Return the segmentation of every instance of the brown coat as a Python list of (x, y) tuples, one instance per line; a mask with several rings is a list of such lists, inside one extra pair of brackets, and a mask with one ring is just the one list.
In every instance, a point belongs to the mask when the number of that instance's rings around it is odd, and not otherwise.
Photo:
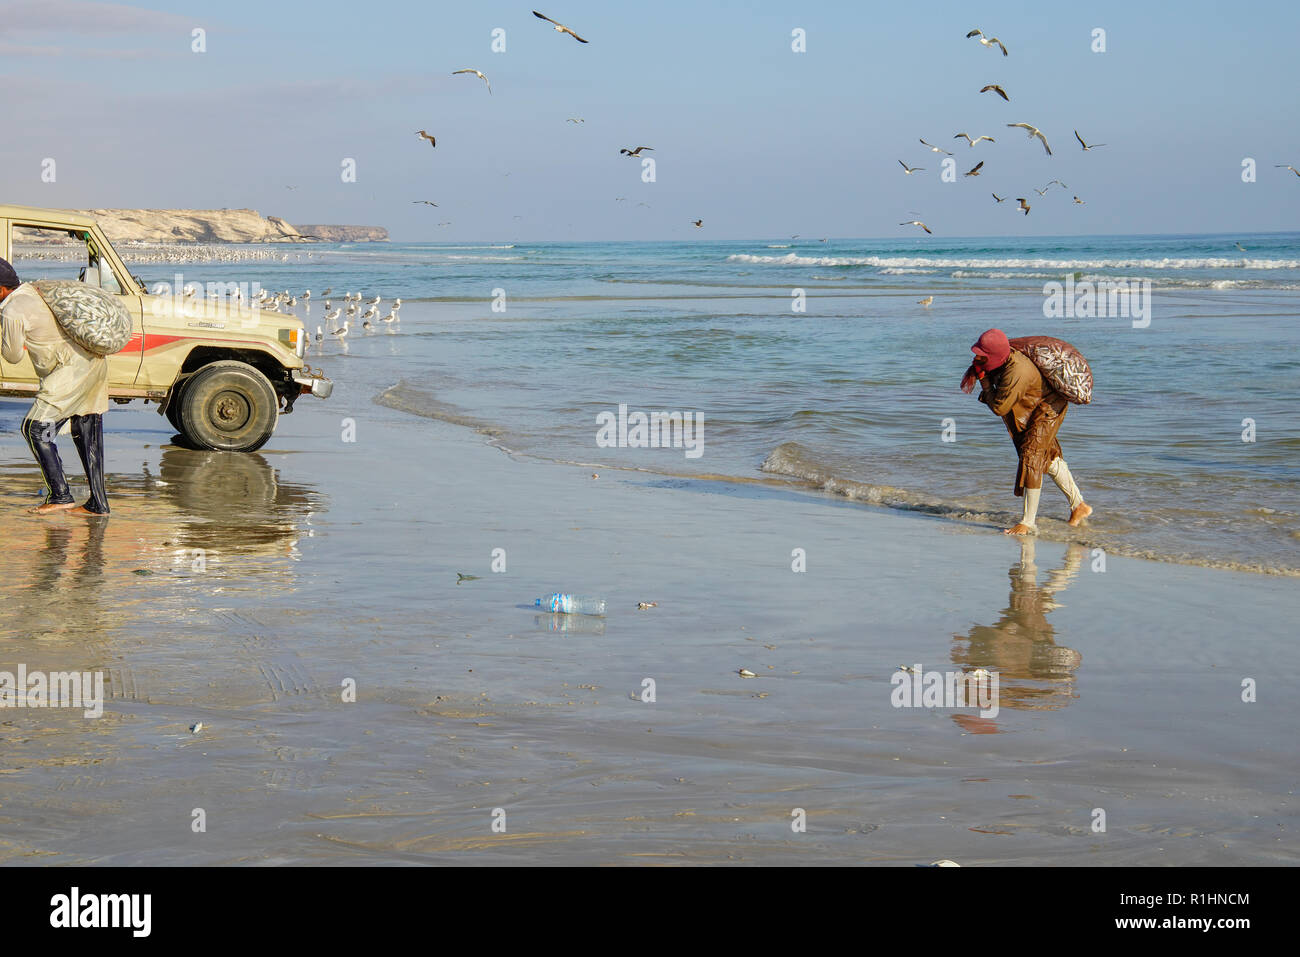
[(1019, 455), (1014, 492), (1019, 497), (1025, 488), (1041, 488), (1043, 473), (1053, 460), (1063, 454), (1056, 436), (1068, 406), (1067, 400), (1049, 385), (1033, 362), (1024, 355), (1013, 350), (1002, 368), (982, 380), (983, 389), (980, 400), (989, 406), (994, 413), (1002, 417)]

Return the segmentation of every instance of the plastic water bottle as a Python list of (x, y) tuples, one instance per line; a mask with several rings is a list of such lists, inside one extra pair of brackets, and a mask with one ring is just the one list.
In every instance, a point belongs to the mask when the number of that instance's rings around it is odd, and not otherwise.
[(606, 601), (602, 599), (583, 597), (567, 594), (556, 593), (544, 598), (535, 599), (535, 607), (554, 613), (605, 616)]

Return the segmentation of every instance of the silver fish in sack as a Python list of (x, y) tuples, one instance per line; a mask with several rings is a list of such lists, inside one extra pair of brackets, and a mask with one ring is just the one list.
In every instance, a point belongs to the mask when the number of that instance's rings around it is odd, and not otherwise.
[(81, 282), (69, 280), (39, 279), (32, 283), (65, 333), (87, 351), (104, 357), (120, 352), (126, 345), (132, 334), (131, 316), (124, 304), (115, 296), (100, 289)]
[(1023, 354), (1033, 362), (1051, 386), (1069, 402), (1077, 404), (1087, 404), (1091, 401), (1093, 389), (1093, 373), (1086, 359), (1079, 350), (1067, 342), (1050, 336), (1027, 336), (1008, 340), (1012, 349)]

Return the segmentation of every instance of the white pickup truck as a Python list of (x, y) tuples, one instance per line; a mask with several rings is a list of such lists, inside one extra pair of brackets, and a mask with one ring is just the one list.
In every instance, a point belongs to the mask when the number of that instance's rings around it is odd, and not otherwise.
[[(122, 404), (137, 399), (158, 403), (159, 411), (193, 446), (220, 451), (252, 451), (261, 447), (273, 433), (280, 414), (288, 414), (300, 395), (328, 398), (334, 384), (304, 362), (307, 334), (298, 318), (225, 295), (188, 297), (179, 289), (168, 295), (150, 295), (143, 282), (129, 272), (93, 217), (58, 210), (0, 204), (0, 257), (14, 263), (14, 240), (60, 240), (60, 261), (68, 262), (67, 243), (74, 243), (75, 255), (66, 275), (51, 277), (82, 280), (120, 297), (133, 319), (133, 333), (125, 349), (109, 358), (109, 397)], [(16, 364), (0, 361), (0, 396), (32, 395), (38, 388), (37, 376), (28, 359)], [(21, 263), (15, 263), (21, 278), (26, 279)]]

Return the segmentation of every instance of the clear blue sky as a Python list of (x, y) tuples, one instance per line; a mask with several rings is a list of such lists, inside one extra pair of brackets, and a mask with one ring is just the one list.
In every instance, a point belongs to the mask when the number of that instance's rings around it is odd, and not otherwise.
[[(655, 2), (540, 0), (539, 10), (577, 29), (587, 46), (554, 31), (522, 2), (159, 2), (146, 6), (62, 0), (5, 2), (0, 62), (8, 95), (0, 159), (5, 201), (67, 207), (249, 207), (293, 221), (384, 225), (400, 240), (736, 238), (911, 235), (895, 224), (918, 213), (940, 236), (1296, 230), (1300, 178), (1273, 163), (1300, 165), (1295, 41), (1300, 34), (1300, 5), (1293, 2), (1086, 3)], [(962, 172), (983, 158), (983, 175), (940, 183), (937, 158), (917, 138), (951, 146)], [(618, 148), (653, 145), (658, 182), (642, 184), (639, 165)], [(1054, 157), (1005, 123), (1032, 122), (1048, 134)], [(993, 203), (990, 190), (1035, 201), (1029, 218)], [(974, 26), (1004, 39), (1009, 58), (963, 37)], [(1055, 177), (1071, 187), (1039, 200), (1030, 190)], [(960, 130), (997, 138), (972, 149), (951, 137)], [(493, 96), (476, 77), (448, 75), (462, 66), (482, 69), (492, 80)], [(1258, 183), (1241, 183), (1242, 158), (1258, 160)], [(1074, 128), (1106, 148), (1083, 154), (1071, 133)], [(990, 81), (1006, 87), (1012, 103), (976, 91)], [(207, 53), (190, 53), (193, 28), (206, 29)], [(358, 182), (340, 182), (343, 158), (356, 159)], [(1108, 53), (1090, 51), (1094, 27), (1106, 29)], [(791, 52), (791, 29), (807, 31), (807, 53)], [(57, 182), (40, 182), (44, 157), (57, 160)], [(506, 29), (506, 53), (489, 49), (495, 27)], [(436, 150), (412, 135), (420, 127), (438, 136)], [(928, 171), (904, 177), (898, 159)], [(704, 232), (685, 225), (702, 216)]]

